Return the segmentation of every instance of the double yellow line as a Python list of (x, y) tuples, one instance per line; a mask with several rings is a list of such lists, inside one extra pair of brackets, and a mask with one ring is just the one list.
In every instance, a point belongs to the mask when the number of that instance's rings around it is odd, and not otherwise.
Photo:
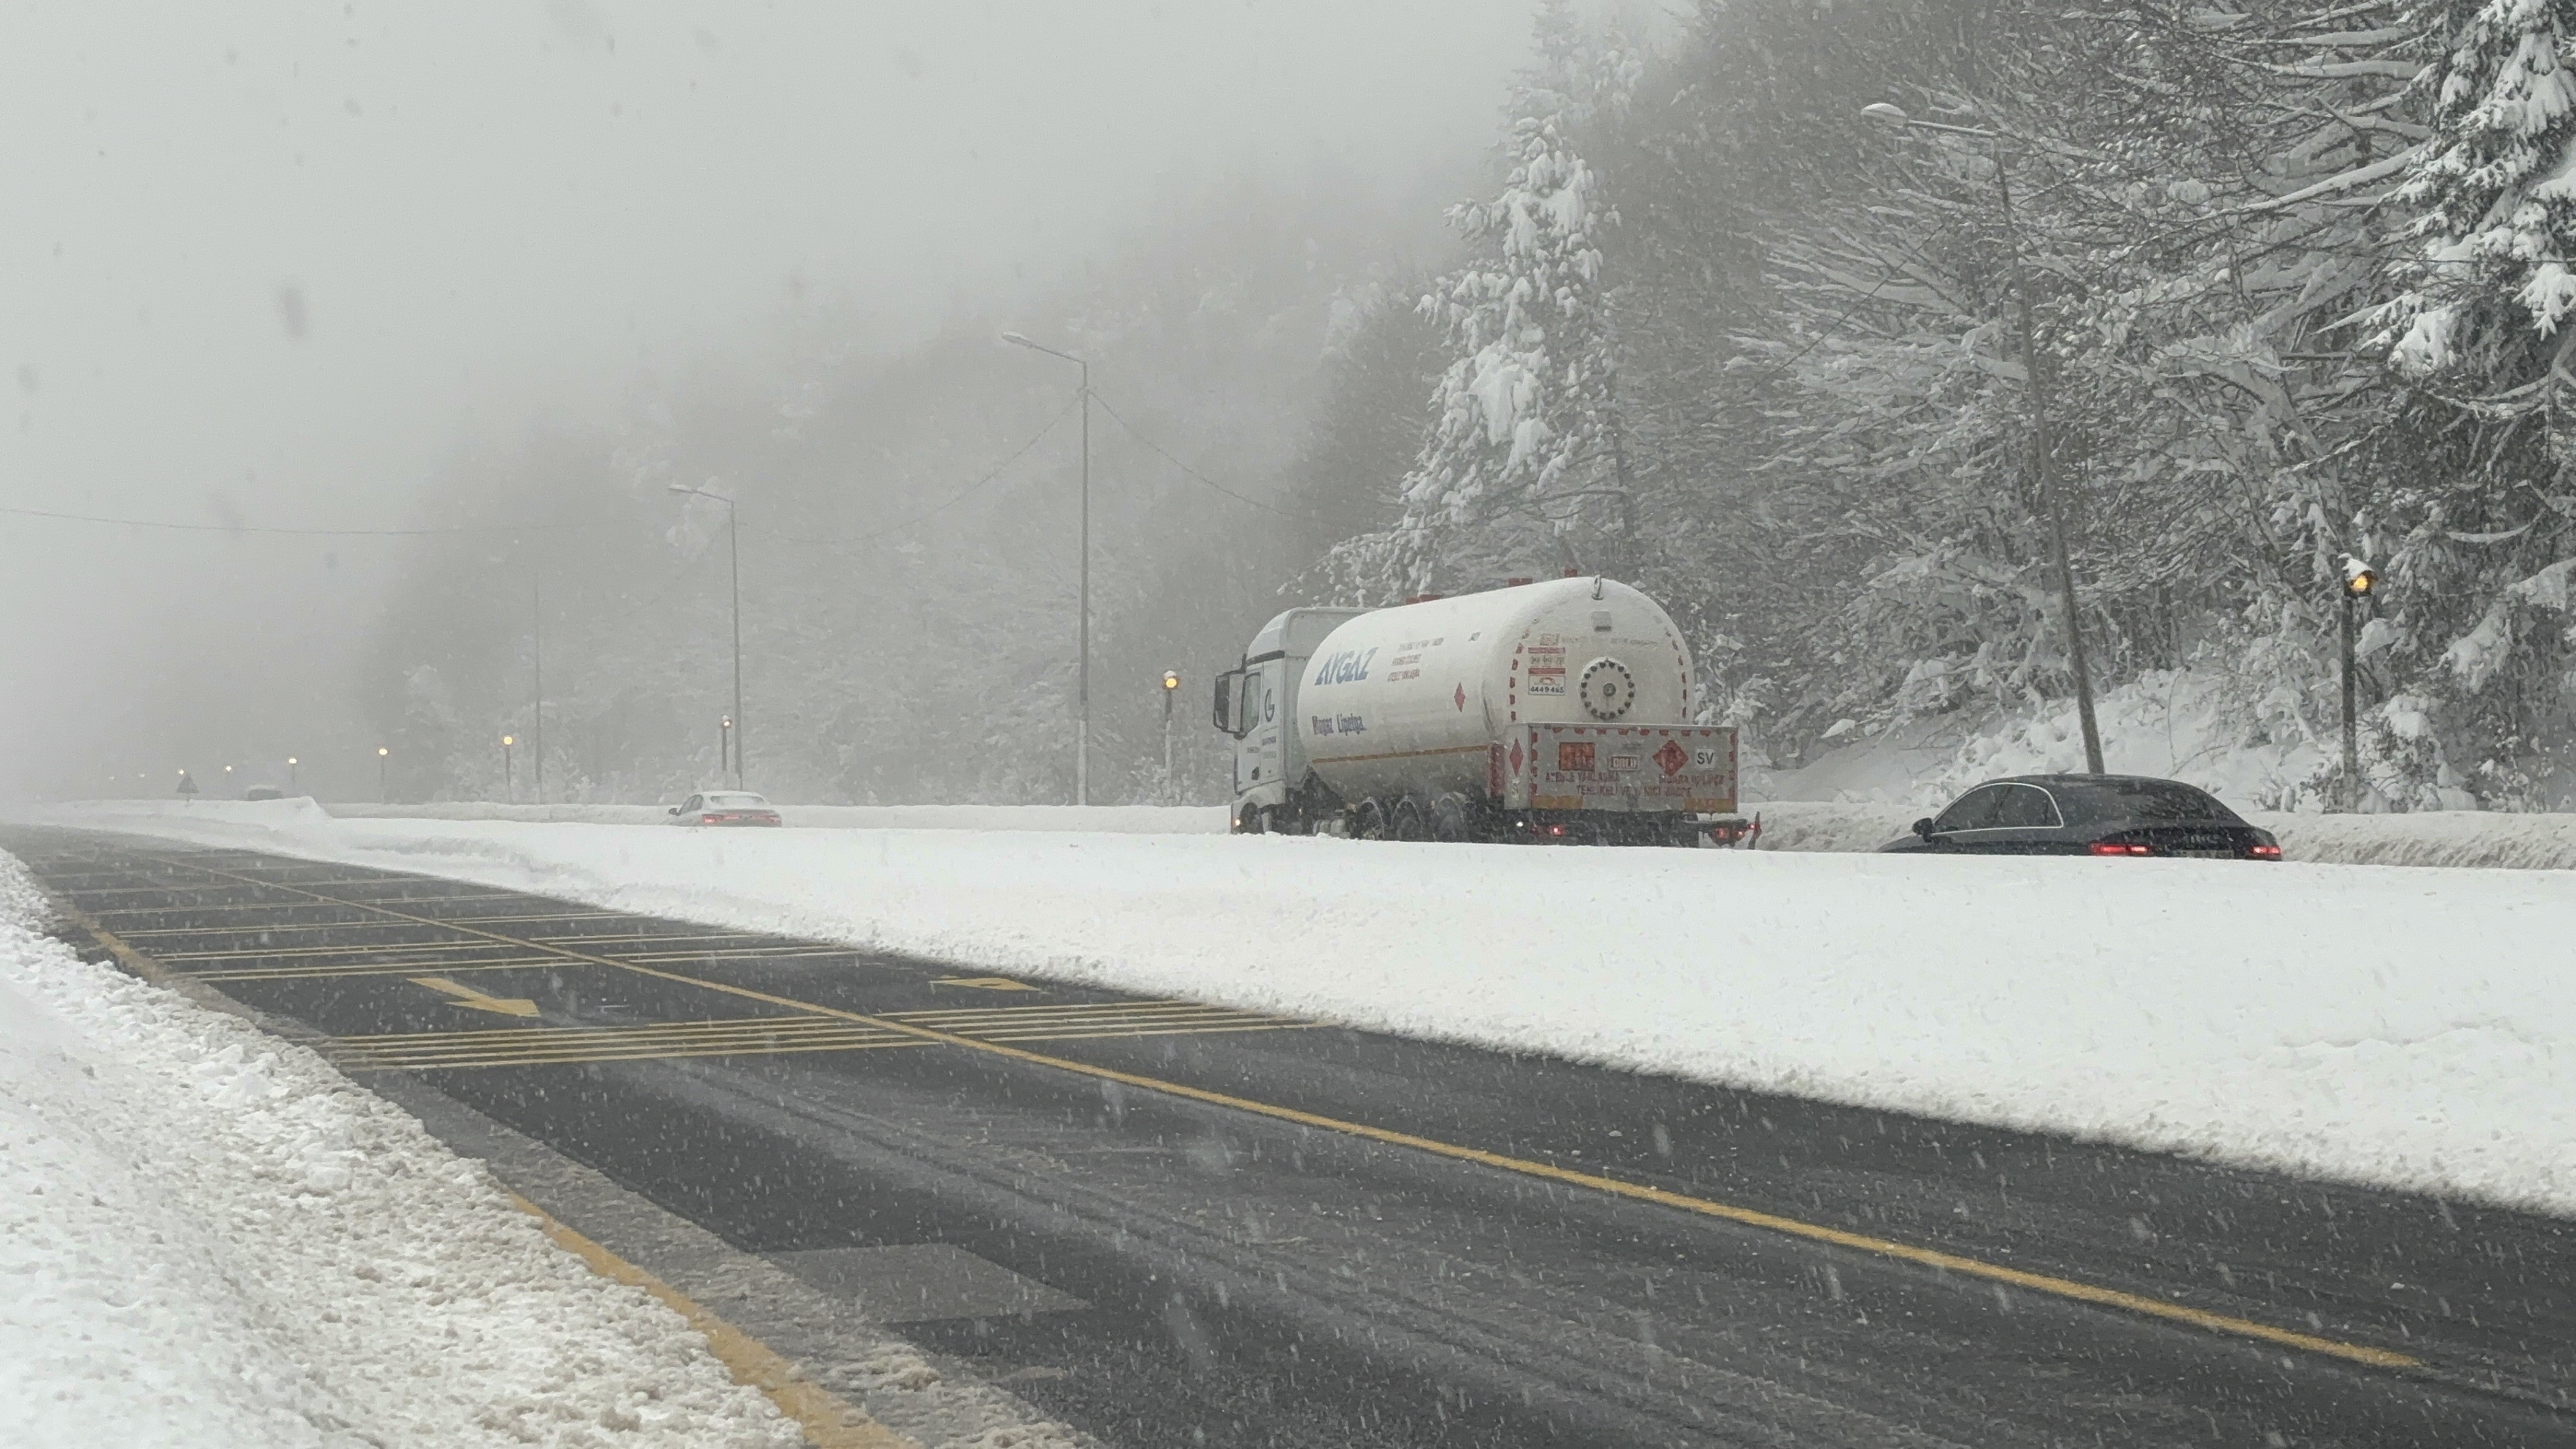
[[(2374, 1368), (2408, 1370), (2425, 1367), (2420, 1359), (2388, 1349), (2306, 1333), (2065, 1277), (2032, 1271), (1643, 1184), (1309, 1112), (1034, 1051), (906, 1020), (845, 1011), (738, 986), (481, 931), (467, 925), (410, 915), (370, 903), (369, 908), (397, 918), (748, 999), (911, 1035), (916, 1038), (1324, 1131), (1640, 1202), (1986, 1282)], [(166, 862), (253, 886), (286, 890), (344, 904), (360, 904), (209, 867)]]

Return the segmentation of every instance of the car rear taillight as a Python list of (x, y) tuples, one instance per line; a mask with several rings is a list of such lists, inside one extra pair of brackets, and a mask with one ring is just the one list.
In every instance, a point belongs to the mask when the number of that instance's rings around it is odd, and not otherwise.
[(2092, 843), (2089, 847), (2090, 854), (2097, 856), (2136, 857), (2150, 856), (2153, 852), (2151, 845), (2103, 841)]
[(2257, 844), (2249, 847), (2248, 854), (2251, 858), (2263, 860), (2281, 860), (2283, 856), (2282, 848), (2276, 844)]
[(726, 813), (708, 813), (701, 816), (703, 822), (709, 824), (731, 823), (738, 819), (737, 815)]

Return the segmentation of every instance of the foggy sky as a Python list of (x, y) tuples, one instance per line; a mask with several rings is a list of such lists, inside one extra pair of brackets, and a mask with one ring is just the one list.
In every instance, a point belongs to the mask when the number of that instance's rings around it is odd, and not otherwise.
[[(1492, 139), (1506, 77), (1525, 55), (1530, 8), (1519, 0), (1128, 0), (848, 3), (83, 5), (12, 6), (12, 43), (0, 57), (1, 380), (16, 416), (0, 429), (0, 503), (188, 523), (340, 528), (417, 526), (413, 492), (461, 438), (505, 435), (539, 411), (607, 405), (633, 377), (757, 338), (801, 299), (828, 298), (876, 318), (888, 344), (953, 313), (989, 311), (1063, 273), (1194, 178), (1334, 158), (1364, 175), (1398, 176)], [(393, 551), (386, 541), (156, 533), (0, 516), (0, 792), (96, 793), (114, 771), (130, 793), (165, 794), (178, 769), (299, 756), (340, 793), (372, 793), (372, 753), (340, 675)]]

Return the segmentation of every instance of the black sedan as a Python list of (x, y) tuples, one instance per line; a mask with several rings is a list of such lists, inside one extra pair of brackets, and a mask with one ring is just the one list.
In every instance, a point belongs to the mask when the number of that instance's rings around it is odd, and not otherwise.
[(1912, 833), (1880, 848), (1888, 852), (2088, 855), (2118, 857), (2187, 857), (2279, 861), (2283, 856), (2273, 835), (2251, 825), (2207, 792), (2179, 782), (2148, 777), (2104, 775), (2033, 775), (1988, 781), (1965, 793), (1935, 817), (1916, 821)]

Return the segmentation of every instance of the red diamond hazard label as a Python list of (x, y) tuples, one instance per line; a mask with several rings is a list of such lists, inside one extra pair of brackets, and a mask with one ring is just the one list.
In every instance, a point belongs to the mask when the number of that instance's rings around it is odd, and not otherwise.
[(1653, 757), (1655, 761), (1667, 777), (1677, 774), (1690, 760), (1690, 754), (1676, 741), (1668, 739)]
[(1517, 774), (1522, 767), (1523, 757), (1521, 743), (1516, 739), (1512, 744), (1509, 756), (1509, 763), (1512, 771)]
[(1463, 712), (1466, 697), (1463, 687), (1463, 682), (1457, 686), (1453, 699), (1457, 710)]

